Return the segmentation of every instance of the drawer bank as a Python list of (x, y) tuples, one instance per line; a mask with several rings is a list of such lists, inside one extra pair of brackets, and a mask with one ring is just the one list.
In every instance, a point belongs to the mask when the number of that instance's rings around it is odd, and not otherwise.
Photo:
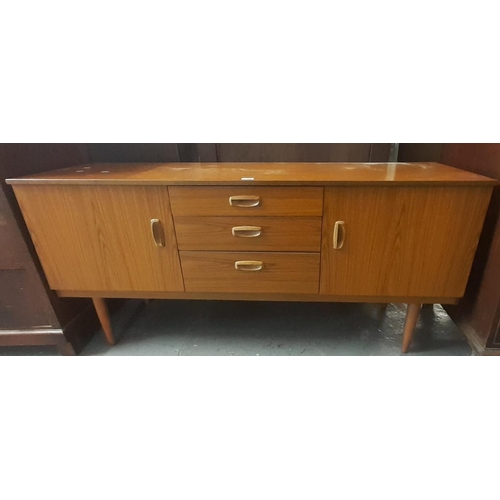
[(463, 295), (495, 180), (436, 163), (263, 163), (173, 164), (89, 164), (10, 180), (51, 288), (64, 297), (91, 297), (109, 344), (114, 344), (105, 297), (292, 301), (401, 302), (408, 304), (401, 351), (408, 350), (422, 303), (455, 303)]

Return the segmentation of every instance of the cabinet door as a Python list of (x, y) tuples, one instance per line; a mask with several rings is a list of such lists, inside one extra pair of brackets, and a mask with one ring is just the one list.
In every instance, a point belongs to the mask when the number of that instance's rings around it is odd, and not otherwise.
[[(427, 186), (411, 187), (334, 187), (325, 189), (320, 293), (344, 296), (456, 298), (462, 296), (464, 291), (492, 188), (464, 186), (438, 187)], [(334, 248), (335, 223), (338, 222), (337, 239), (337, 249)]]
[(183, 285), (177, 248), (169, 204), (168, 188), (159, 186), (127, 186), (21, 185), (15, 187), (17, 197), (51, 288), (68, 291), (121, 291), (125, 292), (158, 291), (183, 291)]

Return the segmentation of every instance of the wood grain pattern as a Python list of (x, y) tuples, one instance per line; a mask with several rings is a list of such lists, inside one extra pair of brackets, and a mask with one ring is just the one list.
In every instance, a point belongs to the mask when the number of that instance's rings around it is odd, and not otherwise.
[[(186, 292), (221, 292), (244, 293), (285, 293), (292, 290), (296, 293), (308, 293), (317, 294), (319, 285), (319, 269), (320, 259), (319, 254), (309, 253), (300, 253), (256, 252), (252, 253), (230, 252), (199, 252), (181, 251), (180, 254)], [(235, 268), (235, 261), (256, 261), (262, 261), (264, 267), (259, 271), (243, 271)]]
[[(184, 290), (172, 219), (170, 214), (167, 188), (132, 186), (50, 186), (16, 186), (15, 192), (51, 288), (55, 289), (129, 291), (179, 291)], [(157, 247), (151, 235), (150, 220), (156, 217), (162, 221), (166, 239), (166, 247)]]
[[(109, 341), (114, 342), (103, 298), (118, 297), (248, 300), (357, 301), (375, 302), (402, 301), (410, 303), (402, 348), (407, 350), (416, 320), (416, 303), (455, 302), (463, 294), (494, 180), (434, 163), (404, 164), (273, 164), (92, 164), (11, 181), (51, 287), (58, 290), (60, 296), (91, 296)], [(190, 156), (192, 145), (185, 145), (184, 155)], [(180, 255), (175, 233), (179, 234)], [(8, 263), (15, 261), (9, 253)]]
[[(457, 185), (468, 185), (480, 183), (495, 185), (497, 181), (475, 174), (437, 163), (424, 163), (221, 163), (96, 163), (74, 167), (8, 180), (9, 184), (80, 184), (189, 185), (255, 185), (311, 186), (363, 184), (392, 185), (434, 185), (438, 184)], [(253, 181), (242, 180), (242, 178), (253, 178)]]
[[(296, 188), (262, 187), (179, 187), (169, 187), (171, 206), (174, 217), (187, 216), (310, 216), (321, 216), (323, 207), (323, 188)], [(230, 205), (229, 198), (233, 196), (241, 196), (244, 195), (253, 196), (261, 198), (258, 206), (243, 207)]]
[[(361, 302), (381, 304), (381, 296), (339, 296), (331, 295), (287, 292), (281, 293), (268, 293), (264, 292), (254, 293), (243, 292), (239, 293), (223, 292), (126, 292), (107, 291), (96, 292), (81, 290), (61, 290), (56, 293), (61, 297), (87, 297), (92, 296), (106, 298), (160, 299), (179, 300), (221, 300), (264, 301), (329, 302)], [(437, 303), (444, 304), (456, 304), (459, 299), (455, 297), (395, 297), (382, 297), (388, 303), (410, 303), (433, 304)]]
[[(437, 187), (427, 188), (401, 187), (397, 189), (382, 187), (337, 187), (326, 189), (322, 244), (321, 293), (336, 295), (411, 296), (461, 297), (464, 291), (492, 188)], [(345, 221), (345, 241), (342, 249), (334, 251), (332, 241), (335, 221)]]
[[(179, 250), (260, 251), (277, 251), (320, 252), (322, 217), (175, 217), (175, 228)], [(232, 227), (253, 226), (261, 228), (260, 236), (250, 237), (233, 236)]]
[[(416, 304), (432, 302), (455, 302), (463, 293), (494, 181), (436, 164), (326, 165), (317, 163), (309, 170), (302, 164), (256, 165), (186, 167), (175, 165), (146, 166), (86, 166), (42, 178), (14, 181), (18, 198), (52, 287), (62, 296), (91, 295), (109, 341), (114, 342), (103, 300), (107, 297), (196, 298), (234, 300), (403, 301), (410, 303), (403, 341), (403, 352), (408, 348), (416, 321)], [(321, 240), (321, 254), (303, 250), (317, 250)], [(180, 238), (178, 246), (173, 221)]]

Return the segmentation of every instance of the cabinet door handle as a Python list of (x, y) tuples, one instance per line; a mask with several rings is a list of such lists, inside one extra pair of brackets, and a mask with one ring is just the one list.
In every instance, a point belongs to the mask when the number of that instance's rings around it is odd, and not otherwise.
[(247, 238), (260, 236), (262, 231), (262, 228), (258, 226), (237, 226), (232, 228), (232, 235), (236, 237), (247, 237)]
[(231, 206), (242, 207), (255, 207), (259, 205), (261, 200), (259, 196), (251, 195), (240, 195), (236, 196), (229, 196), (229, 203)]
[[(333, 249), (338, 250), (342, 248), (344, 244), (345, 240), (346, 233), (345, 232), (345, 222), (343, 221), (336, 221), (334, 226), (333, 237)], [(341, 237), (339, 239), (339, 233), (341, 233)]]
[(163, 227), (161, 221), (158, 219), (151, 219), (151, 233), (155, 244), (159, 247), (164, 247), (165, 245), (165, 239)]
[(235, 270), (250, 271), (260, 271), (263, 267), (263, 262), (261, 261), (255, 261), (252, 260), (248, 261), (236, 261), (235, 264)]

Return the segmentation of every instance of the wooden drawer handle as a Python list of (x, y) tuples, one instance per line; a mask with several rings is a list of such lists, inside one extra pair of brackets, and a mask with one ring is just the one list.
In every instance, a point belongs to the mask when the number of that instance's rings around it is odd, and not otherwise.
[(262, 269), (263, 267), (263, 262), (261, 261), (255, 261), (249, 260), (251, 261), (236, 261), (235, 264), (235, 270), (250, 271), (258, 271)]
[[(337, 250), (341, 249), (343, 247), (345, 240), (345, 222), (343, 221), (336, 221), (334, 226), (333, 237), (333, 248)], [(341, 233), (341, 238), (339, 243), (339, 241), (339, 233)]]
[(165, 238), (162, 224), (160, 220), (158, 219), (151, 219), (151, 233), (155, 244), (159, 247), (164, 247), (165, 245)]
[(236, 237), (247, 237), (247, 238), (260, 236), (262, 231), (262, 228), (258, 226), (237, 226), (232, 228), (232, 235)]
[(229, 197), (229, 203), (231, 206), (242, 207), (255, 207), (259, 205), (261, 200), (259, 196), (251, 195), (239, 195), (237, 196), (233, 196)]

